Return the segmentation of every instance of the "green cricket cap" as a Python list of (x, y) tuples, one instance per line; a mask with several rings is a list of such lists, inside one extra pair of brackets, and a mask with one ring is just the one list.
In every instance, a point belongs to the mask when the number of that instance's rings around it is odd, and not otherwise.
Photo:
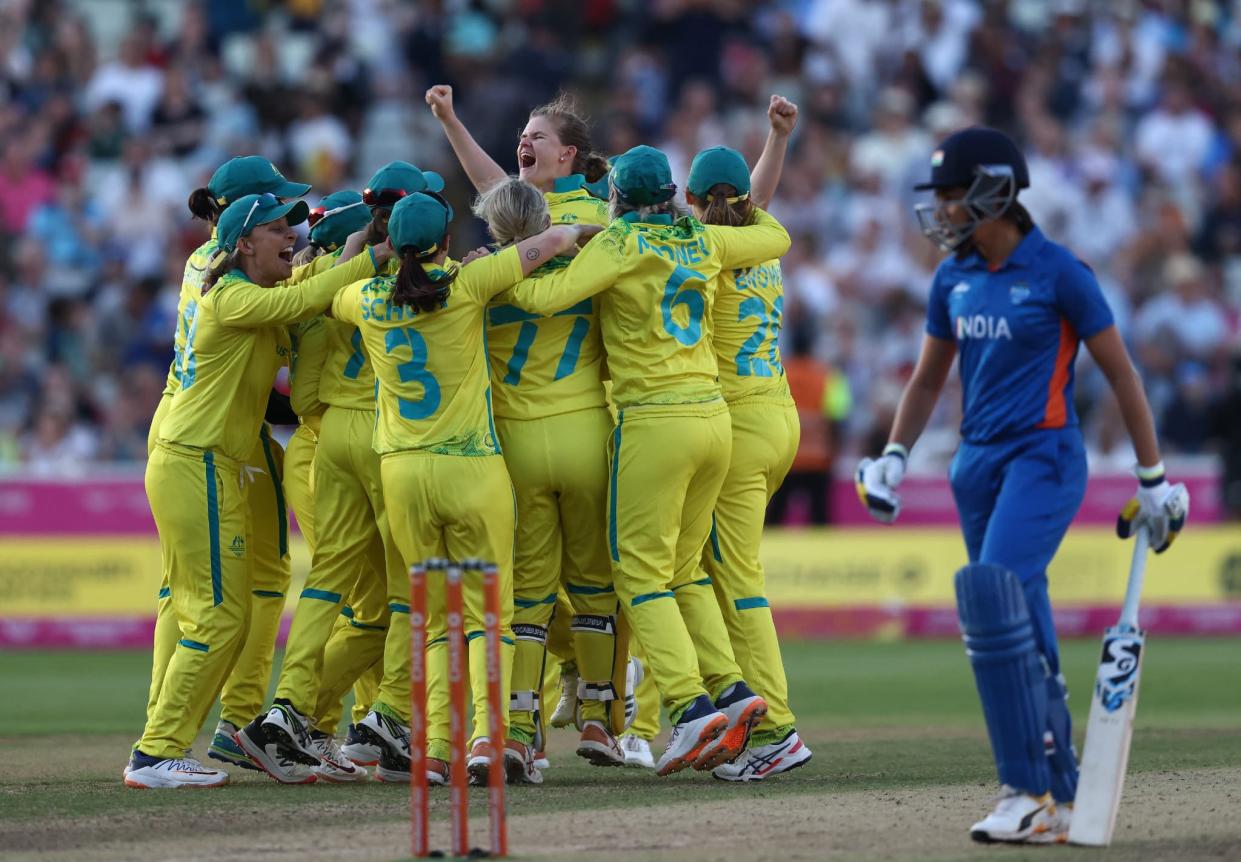
[(227, 252), (235, 251), (239, 238), (249, 235), (254, 227), (286, 217), (290, 226), (298, 224), (307, 219), (310, 209), (304, 200), (298, 200), (282, 203), (271, 193), (245, 195), (229, 205), (220, 216), (217, 226), (217, 239), (220, 246)]
[(207, 188), (220, 206), (226, 206), (244, 196), (267, 193), (283, 199), (299, 198), (310, 190), (310, 185), (288, 181), (269, 160), (256, 155), (233, 158), (226, 162), (215, 171), (208, 183)]
[(445, 185), (442, 176), (432, 171), (423, 171), (411, 163), (397, 160), (389, 163), (379, 168), (369, 182), (364, 193), (364, 198), (369, 206), (392, 206), (401, 195), (395, 195), (396, 191), (408, 194), (427, 191), (440, 193)]
[(609, 181), (623, 200), (634, 205), (646, 205), (666, 202), (675, 195), (676, 189), (667, 157), (660, 151), (650, 146), (639, 145), (626, 152), (613, 161)]
[(349, 235), (365, 227), (371, 220), (371, 214), (360, 193), (352, 190), (342, 190), (322, 198), (317, 206), (310, 210), (308, 220), (310, 224), (309, 238), (311, 243), (332, 252), (345, 243)]
[(737, 150), (723, 146), (715, 146), (699, 152), (692, 161), (686, 185), (688, 191), (698, 198), (705, 200), (711, 188), (718, 184), (726, 184), (732, 186), (738, 195), (747, 195), (750, 191), (750, 173), (744, 158)]
[(393, 207), (388, 224), (389, 238), (394, 249), (399, 253), (406, 249), (412, 249), (420, 256), (434, 253), (440, 250), (449, 224), (453, 217), (453, 209), (438, 196), (418, 192), (402, 197)]

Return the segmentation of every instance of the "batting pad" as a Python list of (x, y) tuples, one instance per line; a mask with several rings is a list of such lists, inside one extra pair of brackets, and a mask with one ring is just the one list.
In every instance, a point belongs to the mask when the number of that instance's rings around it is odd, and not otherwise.
[(1043, 736), (1048, 727), (1048, 692), (1044, 662), (1036, 646), (1033, 628), (1021, 584), (1012, 571), (992, 564), (972, 564), (956, 572), (955, 581), (959, 620), (968, 657), (973, 668), (1000, 782), (1035, 796), (1049, 792), (1050, 772)]

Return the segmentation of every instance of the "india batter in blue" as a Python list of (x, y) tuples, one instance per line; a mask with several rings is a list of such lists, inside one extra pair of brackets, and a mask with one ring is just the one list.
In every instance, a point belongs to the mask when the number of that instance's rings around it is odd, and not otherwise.
[(1122, 537), (1139, 524), (1149, 530), (1153, 548), (1165, 550), (1183, 523), (1189, 504), (1184, 487), (1166, 482), (1147, 400), (1093, 273), (1067, 249), (1045, 238), (1015, 197), (1029, 182), (1024, 158), (1011, 140), (993, 129), (971, 128), (950, 136), (932, 156), (932, 180), (919, 188), (935, 190), (938, 203), (918, 208), (924, 232), (952, 255), (939, 266), (932, 283), (922, 355), (902, 399), (883, 457), (863, 460), (857, 474), (859, 495), (877, 519), (890, 522), (900, 510), (894, 490), (903, 475), (908, 451), (924, 428), (955, 356), (962, 384), (962, 443), (951, 465), (950, 477), (970, 563), (955, 576), (959, 619), (978, 690), (1003, 791), (995, 811), (970, 829), (975, 841), (1065, 842), (1077, 781), (1077, 766), (1045, 572), (1085, 496), (1086, 456), (1074, 403), (1074, 365), (1083, 342), (1114, 389), (1139, 462), (1137, 500), (1122, 513)]

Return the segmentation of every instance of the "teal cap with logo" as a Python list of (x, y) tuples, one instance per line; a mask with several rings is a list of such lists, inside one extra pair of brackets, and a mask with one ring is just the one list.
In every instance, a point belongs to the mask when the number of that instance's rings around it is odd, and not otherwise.
[(227, 252), (233, 252), (240, 238), (248, 235), (257, 226), (286, 217), (290, 226), (298, 224), (307, 219), (310, 210), (305, 201), (299, 200), (281, 203), (273, 193), (245, 195), (231, 203), (220, 216), (217, 226), (217, 242)]
[(411, 163), (397, 160), (380, 167), (372, 177), (363, 193), (363, 198), (368, 207), (390, 207), (406, 195), (427, 191), (439, 193), (444, 189), (444, 181), (440, 175), (432, 171), (422, 171)]
[(312, 245), (331, 251), (343, 245), (351, 234), (365, 227), (371, 220), (371, 215), (359, 192), (351, 190), (342, 190), (326, 196), (317, 205), (309, 211), (308, 220), (310, 227), (309, 239)]
[(291, 182), (266, 158), (256, 155), (233, 158), (219, 167), (208, 182), (207, 188), (220, 206), (226, 206), (244, 196), (268, 193), (280, 198), (288, 199), (301, 197), (310, 190), (311, 185)]
[(672, 179), (671, 169), (667, 157), (659, 150), (646, 145), (638, 145), (613, 160), (610, 175), (610, 183), (620, 197), (628, 203), (641, 206), (666, 202), (674, 196), (677, 188)]
[(732, 186), (740, 198), (750, 193), (750, 178), (749, 169), (743, 156), (736, 150), (723, 146), (715, 146), (699, 152), (692, 161), (686, 186), (688, 191), (698, 198), (705, 200), (712, 187), (718, 184), (726, 184)]
[(419, 256), (429, 255), (441, 250), (441, 245), (454, 214), (452, 208), (438, 196), (422, 193), (414, 193), (401, 198), (393, 207), (388, 224), (389, 238), (394, 249), (399, 253), (410, 248)]

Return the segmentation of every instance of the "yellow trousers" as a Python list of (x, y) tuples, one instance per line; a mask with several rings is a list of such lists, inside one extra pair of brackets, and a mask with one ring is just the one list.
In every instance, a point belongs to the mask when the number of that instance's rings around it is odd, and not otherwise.
[(164, 578), (169, 585), (169, 606), (180, 634), (164, 672), (155, 702), (137, 747), (144, 753), (161, 758), (180, 757), (190, 746), (235, 660), (246, 636), (251, 600), (246, 534), (246, 503), (241, 464), (206, 451), (160, 443), (148, 459), (145, 487), (160, 537)]
[[(404, 577), (405, 567), (389, 530), (378, 460), (370, 446), (375, 412), (330, 406), (322, 416), (314, 460), (313, 516), (316, 527), (312, 565), (295, 610), (276, 696), (288, 699), (301, 713), (316, 715), (325, 648), (347, 599), (361, 577), (382, 586), (389, 578)], [(382, 616), (374, 625), (387, 626), (386, 612)], [(382, 643), (382, 627), (373, 642)]]
[(800, 433), (797, 410), (788, 398), (754, 396), (729, 404), (733, 439), (732, 459), (716, 505), (711, 540), (704, 554), (704, 565), (710, 576), (736, 659), (749, 685), (768, 702), (768, 714), (757, 730), (759, 744), (774, 740), (779, 731), (792, 727), (796, 721), (788, 702), (788, 688), (772, 614), (765, 591), (765, 575), (759, 556), (766, 506), (788, 472), (798, 446)]
[[(264, 428), (246, 465), (244, 488), (247, 512), (246, 542), (253, 605), (246, 636), (231, 664), (232, 669), (221, 692), (221, 718), (241, 727), (263, 706), (269, 682), (274, 648), (291, 573), (288, 552), (288, 524), (282, 488), (283, 451)], [(165, 571), (158, 591), (151, 680), (147, 708), (148, 723), (152, 720), (169, 663), (181, 639), (180, 625), (171, 601), (172, 590)], [(148, 437), (148, 457), (155, 451), (160, 424), (171, 404), (172, 396), (165, 395), (156, 410)], [(200, 726), (214, 703), (214, 698), (201, 704)]]
[[(384, 455), (381, 467), (391, 529), (404, 559), (410, 564), (435, 557), (458, 561), (475, 558), (494, 562), (499, 570), (501, 599), (502, 719), (507, 727), (508, 701), (514, 642), (512, 632), (513, 604), (512, 575), (514, 510), (512, 487), (501, 456), (467, 457), (413, 451)], [(388, 601), (392, 616), (385, 645), (384, 673), (375, 707), (410, 723), (410, 679), (409, 580), (404, 572), (388, 581)], [(444, 593), (443, 582), (433, 578), (427, 585), (427, 615), (428, 755), (446, 760), (450, 745)], [(469, 644), (469, 670), (474, 708), (474, 738), (487, 735), (488, 712), (482, 595), (479, 584), (469, 583), (465, 591), (465, 628)]]
[(515, 651), (510, 708), (511, 735), (522, 742), (533, 743), (536, 730), (535, 723), (552, 618), (562, 586), (569, 596), (571, 619), (558, 618), (561, 627), (567, 625), (576, 662), (587, 696), (582, 700), (583, 719), (604, 720), (607, 707), (606, 699), (616, 657), (614, 630), (617, 605), (605, 540), (606, 501), (608, 477), (607, 445), (613, 422), (605, 407), (528, 420), (499, 419), (496, 426), (516, 498), (517, 516), (513, 574)]
[(710, 533), (713, 510), (727, 471), (731, 452), (731, 429), (727, 406), (721, 401), (702, 405), (641, 406), (620, 411), (611, 441), (611, 480), (608, 511), (608, 537), (616, 590), (628, 614), (632, 630), (673, 722), (701, 694), (717, 697), (741, 677), (709, 578), (701, 568), (702, 552)]

